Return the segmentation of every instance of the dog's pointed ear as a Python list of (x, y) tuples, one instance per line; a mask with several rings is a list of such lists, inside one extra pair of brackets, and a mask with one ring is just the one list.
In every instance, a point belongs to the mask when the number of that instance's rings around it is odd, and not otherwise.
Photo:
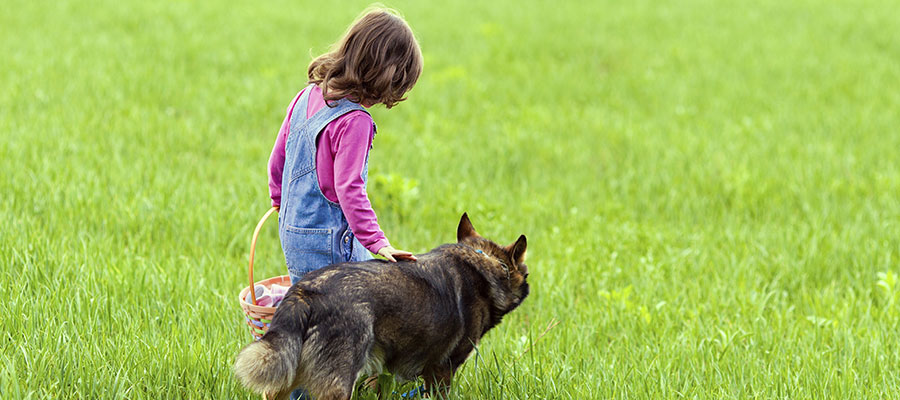
[(457, 232), (457, 236), (458, 242), (462, 242), (466, 238), (479, 236), (468, 217), (466, 212), (462, 216), (458, 226)]
[(513, 245), (511, 253), (510, 253), (513, 263), (517, 266), (524, 263), (526, 257), (527, 245), (527, 240), (525, 235), (521, 235)]

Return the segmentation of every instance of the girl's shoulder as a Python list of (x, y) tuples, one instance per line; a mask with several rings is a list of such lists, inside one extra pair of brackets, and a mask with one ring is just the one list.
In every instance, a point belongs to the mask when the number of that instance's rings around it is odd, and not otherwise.
[[(329, 125), (331, 127), (344, 128), (339, 130), (351, 129), (356, 130), (362, 128), (365, 130), (374, 130), (374, 121), (371, 115), (365, 109), (355, 109), (344, 114), (332, 121)], [(311, 118), (316, 113), (327, 106), (321, 90), (317, 85), (310, 85), (300, 90), (294, 98), (287, 109), (287, 113), (289, 117), (293, 114), (294, 109), (307, 90), (311, 91), (307, 97), (307, 118)]]
[(366, 137), (373, 136), (375, 132), (375, 124), (370, 114), (363, 110), (353, 110), (337, 118), (330, 124), (333, 128), (334, 134), (338, 136), (343, 136)]
[(322, 143), (329, 143), (333, 151), (337, 152), (338, 148), (355, 149), (366, 149), (371, 148), (375, 134), (375, 125), (370, 115), (366, 112), (362, 110), (353, 110), (332, 121), (324, 130)]

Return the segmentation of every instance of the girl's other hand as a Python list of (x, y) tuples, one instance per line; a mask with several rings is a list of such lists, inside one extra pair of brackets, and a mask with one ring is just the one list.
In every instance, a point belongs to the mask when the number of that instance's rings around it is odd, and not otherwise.
[(378, 255), (382, 256), (391, 262), (395, 262), (399, 259), (411, 261), (417, 261), (416, 257), (411, 253), (407, 251), (398, 250), (389, 245), (383, 247), (378, 251)]

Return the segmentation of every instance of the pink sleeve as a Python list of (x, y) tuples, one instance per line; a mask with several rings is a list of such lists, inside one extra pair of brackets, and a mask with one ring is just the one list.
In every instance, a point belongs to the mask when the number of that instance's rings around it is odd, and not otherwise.
[(268, 162), (268, 183), (272, 206), (280, 206), (283, 173), (285, 158), (285, 147), (290, 128), (290, 117), (293, 111), (294, 106), (302, 93), (302, 90), (293, 100), (287, 110), (287, 113), (279, 131)]
[(362, 112), (353, 112), (342, 117), (336, 133), (336, 137), (332, 144), (335, 156), (334, 161), (334, 168), (335, 190), (341, 207), (352, 231), (361, 244), (372, 253), (376, 253), (383, 247), (390, 244), (378, 224), (376, 215), (367, 196), (362, 175), (374, 134), (374, 127), (370, 116)]

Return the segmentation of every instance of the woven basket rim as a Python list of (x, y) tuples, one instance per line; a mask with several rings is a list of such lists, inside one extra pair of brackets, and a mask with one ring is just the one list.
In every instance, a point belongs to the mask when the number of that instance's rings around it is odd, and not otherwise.
[[(246, 311), (252, 311), (261, 314), (274, 314), (276, 307), (261, 306), (248, 303), (245, 299), (250, 289), (249, 285), (239, 292), (239, 300), (242, 308)], [(253, 286), (262, 285), (268, 288), (273, 284), (281, 284), (286, 282), (290, 285), (290, 275), (281, 275), (256, 282)]]

